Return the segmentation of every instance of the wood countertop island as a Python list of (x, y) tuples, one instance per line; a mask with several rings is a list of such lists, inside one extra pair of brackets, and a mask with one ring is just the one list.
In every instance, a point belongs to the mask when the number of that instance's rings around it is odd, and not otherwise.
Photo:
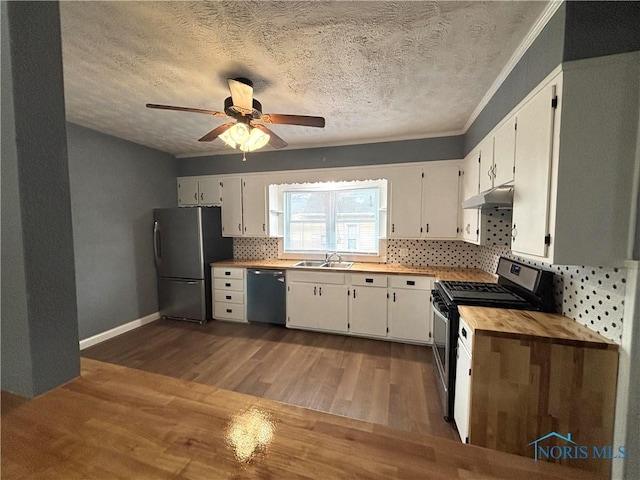
[[(534, 441), (553, 432), (564, 436), (571, 434), (572, 441), (585, 448), (588, 458), (551, 458), (545, 460), (596, 472), (604, 478), (610, 477), (612, 458), (597, 458), (593, 447), (612, 446), (618, 363), (618, 345), (575, 321), (560, 314), (480, 307), (459, 306), (460, 319), (472, 330), (470, 341), (471, 348), (468, 438), (469, 443), (530, 457), (534, 456)], [(564, 448), (568, 443), (553, 435), (541, 442), (542, 448)], [(467, 373), (458, 371), (459, 376)]]
[(390, 264), (355, 262), (349, 269), (314, 268), (294, 267), (292, 266), (301, 260), (225, 260), (211, 263), (212, 267), (262, 268), (269, 268), (303, 270), (322, 272), (329, 271), (337, 271), (345, 273), (363, 273), (393, 275), (421, 275), (434, 277), (438, 280), (468, 281), (494, 283), (498, 281), (496, 276), (480, 269), (433, 266), (420, 267), (395, 264)]
[(545, 340), (551, 343), (618, 350), (617, 344), (570, 318), (559, 314), (533, 311), (517, 310), (484, 307), (460, 306), (458, 308), (460, 315), (476, 335), (490, 335), (508, 338)]

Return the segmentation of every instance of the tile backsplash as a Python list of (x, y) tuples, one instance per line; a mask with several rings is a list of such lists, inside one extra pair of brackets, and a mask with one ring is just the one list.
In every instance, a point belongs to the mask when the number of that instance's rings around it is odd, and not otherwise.
[[(495, 274), (499, 257), (506, 256), (522, 262), (552, 271), (555, 275), (556, 311), (585, 325), (617, 343), (621, 341), (627, 269), (623, 268), (579, 266), (553, 265), (528, 260), (512, 255), (508, 248), (503, 246), (479, 246), (459, 241), (404, 240), (391, 239), (387, 240), (387, 263), (417, 266), (449, 266), (467, 268), (478, 268)], [(274, 238), (240, 238), (234, 238), (234, 258), (252, 260), (277, 259), (278, 251), (278, 240)]]

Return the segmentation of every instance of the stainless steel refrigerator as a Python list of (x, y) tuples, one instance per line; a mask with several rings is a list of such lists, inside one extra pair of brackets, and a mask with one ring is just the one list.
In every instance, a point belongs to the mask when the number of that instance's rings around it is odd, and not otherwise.
[(210, 262), (233, 258), (233, 247), (232, 238), (222, 238), (221, 217), (221, 209), (217, 207), (196, 207), (194, 208), (171, 208), (154, 210), (153, 240), (155, 260), (158, 278), (158, 289), (159, 311), (162, 317), (204, 323), (212, 318), (211, 283)]

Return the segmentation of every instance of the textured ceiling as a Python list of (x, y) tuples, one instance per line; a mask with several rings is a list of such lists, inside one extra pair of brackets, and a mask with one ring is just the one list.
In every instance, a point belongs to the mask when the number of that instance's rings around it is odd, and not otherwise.
[(544, 1), (472, 2), (451, 1), (385, 2), (269, 2), (98, 2), (61, 1), (61, 11), (65, 96), (68, 121), (177, 155), (234, 152), (219, 140), (208, 143), (197, 142), (199, 137), (227, 120), (199, 114), (146, 109), (145, 103), (159, 103), (223, 111), (223, 101), (229, 94), (226, 78), (244, 76), (253, 80), (255, 97), (262, 102), (264, 112), (325, 116), (325, 129), (279, 125), (271, 128), (294, 148), (362, 143), (432, 136), (461, 131), (474, 110), (547, 5)]

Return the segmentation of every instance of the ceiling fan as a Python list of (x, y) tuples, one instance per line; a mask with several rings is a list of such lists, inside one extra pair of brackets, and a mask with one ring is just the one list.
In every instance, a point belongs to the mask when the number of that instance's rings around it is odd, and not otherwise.
[(322, 128), (326, 125), (324, 117), (281, 114), (262, 114), (262, 104), (253, 97), (253, 83), (248, 78), (241, 78), (227, 79), (231, 95), (224, 100), (224, 112), (202, 109), (156, 104), (146, 104), (147, 108), (181, 111), (206, 114), (218, 117), (231, 117), (237, 121), (222, 124), (201, 137), (198, 141), (207, 142), (220, 138), (233, 148), (238, 148), (244, 152), (249, 152), (264, 147), (268, 142), (273, 148), (280, 149), (288, 145), (285, 141), (263, 124), (279, 125), (277, 124), (316, 127)]

